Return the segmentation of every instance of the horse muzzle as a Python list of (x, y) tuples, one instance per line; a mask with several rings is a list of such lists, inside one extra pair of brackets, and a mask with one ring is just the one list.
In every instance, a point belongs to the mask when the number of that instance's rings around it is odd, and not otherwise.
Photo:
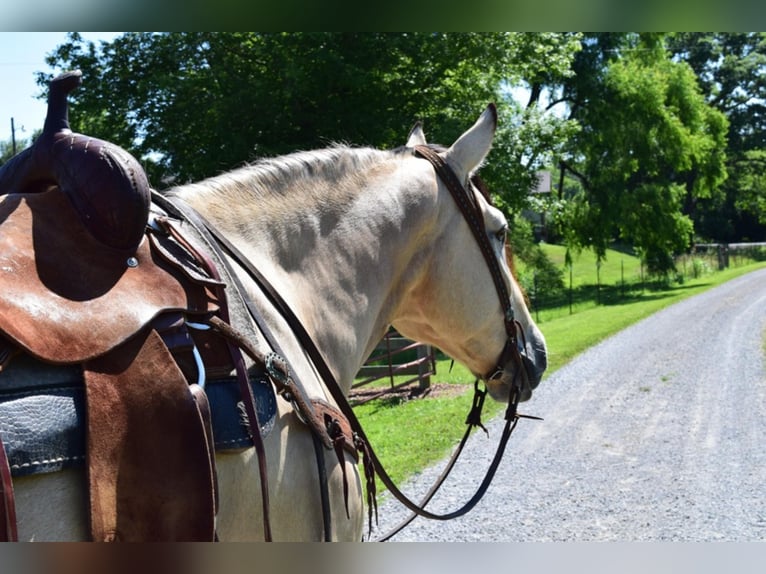
[(509, 338), (502, 352), (496, 368), (484, 378), (488, 392), (493, 399), (502, 402), (508, 402), (514, 391), (519, 393), (519, 402), (524, 402), (531, 398), (533, 390), (538, 386), (547, 367), (547, 353), (544, 343), (539, 345), (534, 342), (523, 342)]

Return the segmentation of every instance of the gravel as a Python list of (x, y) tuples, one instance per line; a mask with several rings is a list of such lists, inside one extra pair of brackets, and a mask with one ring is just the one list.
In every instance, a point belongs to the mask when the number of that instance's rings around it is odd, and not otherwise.
[[(511, 439), (496, 477), (484, 499), (465, 517), (444, 522), (418, 518), (392, 540), (397, 541), (758, 541), (766, 539), (766, 385), (763, 338), (766, 315), (766, 270), (758, 270), (665, 309), (589, 349), (542, 382), (530, 401), (521, 405), (520, 412), (542, 416), (544, 421), (521, 420)], [(448, 482), (428, 507), (435, 512), (452, 511), (472, 496), (492, 457), (504, 422), (501, 416), (486, 423), (490, 436), (475, 431)], [(409, 514), (404, 507), (388, 495), (380, 501), (379, 528), (372, 531), (373, 541)], [(428, 468), (402, 487), (415, 500), (422, 496), (442, 469), (443, 463)]]

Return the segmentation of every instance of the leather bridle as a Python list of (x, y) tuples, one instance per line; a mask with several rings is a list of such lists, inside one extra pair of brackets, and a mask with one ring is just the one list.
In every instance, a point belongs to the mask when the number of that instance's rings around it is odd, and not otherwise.
[(523, 331), (515, 318), (508, 289), (500, 265), (492, 247), (485, 229), (481, 208), (474, 194), (461, 183), (454, 172), (440, 155), (432, 148), (424, 145), (414, 147), (416, 154), (430, 162), (450, 193), (465, 219), (488, 266), (502, 308), (507, 340), (496, 367), (482, 378), (489, 381), (501, 377), (508, 363), (513, 361), (517, 363), (517, 372), (521, 372), (523, 377), (527, 376), (521, 357), (525, 347), (519, 344), (518, 333)]
[[(500, 264), (493, 250), (484, 226), (481, 209), (472, 192), (464, 187), (452, 170), (437, 152), (426, 146), (415, 146), (415, 153), (431, 162), (437, 173), (449, 190), (466, 220), (488, 265), (502, 307), (507, 340), (496, 367), (483, 377), (486, 381), (502, 377), (508, 364), (513, 362), (516, 366), (505, 416), (505, 425), (494, 457), (485, 476), (474, 495), (460, 509), (439, 515), (424, 508), (444, 482), (460, 454), (473, 428), (477, 426), (481, 427), (481, 412), (487, 391), (479, 388), (477, 379), (472, 407), (466, 419), (467, 429), (459, 445), (442, 474), (420, 503), (415, 503), (400, 491), (388, 474), (371, 445), (360, 423), (328, 364), (300, 320), (269, 281), (227, 238), (195, 212), (192, 217), (213, 236), (219, 247), (243, 268), (258, 286), (269, 301), (281, 314), (310, 358), (340, 411), (347, 419), (354, 434), (355, 445), (362, 455), (367, 483), (367, 498), (370, 529), (373, 511), (377, 517), (375, 473), (393, 495), (414, 514), (380, 540), (387, 540), (417, 516), (439, 520), (448, 520), (466, 514), (481, 500), (495, 475), (509, 438), (520, 418), (538, 418), (517, 413), (523, 383), (528, 376), (522, 357), (524, 350), (519, 344), (520, 325), (514, 316), (509, 293)], [(249, 299), (246, 305), (256, 322), (263, 327), (263, 318)], [(296, 376), (285, 357), (281, 358), (287, 369), (282, 375), (287, 380)], [(329, 532), (329, 508), (323, 503), (326, 537)], [(183, 204), (182, 210), (187, 217), (193, 211), (190, 206)], [(174, 201), (176, 208), (181, 206)]]

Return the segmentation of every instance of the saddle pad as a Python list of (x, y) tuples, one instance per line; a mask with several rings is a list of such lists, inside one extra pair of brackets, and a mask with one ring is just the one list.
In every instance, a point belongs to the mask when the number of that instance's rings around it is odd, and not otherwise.
[[(13, 476), (18, 477), (55, 472), (68, 468), (84, 465), (86, 449), (85, 438), (85, 394), (81, 371), (78, 367), (54, 366), (35, 361), (29, 357), (17, 357), (5, 371), (0, 372), (0, 435), (7, 452)], [(239, 407), (240, 395), (237, 381), (234, 377), (208, 381), (205, 388), (211, 406), (213, 431), (216, 451), (238, 450), (252, 445)], [(256, 400), (257, 413), (263, 437), (273, 429), (276, 412), (276, 400), (273, 387), (265, 375), (253, 374), (250, 381)]]
[[(86, 230), (68, 199), (57, 187), (42, 193), (3, 195), (0, 202), (0, 330), (33, 355), (44, 360), (61, 364), (80, 363), (100, 356), (128, 339), (161, 312), (171, 310), (203, 313), (208, 311), (209, 301), (202, 292), (188, 288), (166, 269), (151, 250), (148, 241), (143, 240), (134, 254), (126, 253), (101, 244)], [(137, 266), (128, 266), (129, 255)]]

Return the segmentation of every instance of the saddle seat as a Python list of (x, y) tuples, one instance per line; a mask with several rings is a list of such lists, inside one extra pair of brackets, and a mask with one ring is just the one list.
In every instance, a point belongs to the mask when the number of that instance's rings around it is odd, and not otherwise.
[(103, 244), (130, 253), (143, 238), (151, 201), (149, 184), (141, 164), (127, 151), (109, 142), (74, 132), (69, 127), (67, 95), (82, 83), (81, 72), (77, 70), (60, 75), (50, 82), (47, 114), (42, 132), (32, 145), (13, 157), (0, 168), (0, 193), (29, 193), (44, 190), (49, 186), (58, 186), (69, 199), (87, 230)]
[(218, 309), (212, 291), (203, 292), (178, 278), (176, 272), (160, 258), (145, 239), (138, 246), (134, 255), (129, 256), (102, 243), (86, 230), (70, 202), (57, 187), (41, 193), (13, 194), (0, 196), (0, 229), (3, 249), (0, 253), (0, 284), (3, 288), (3, 296), (0, 300), (0, 330), (32, 355), (42, 360), (58, 364), (82, 363), (102, 355), (128, 340), (161, 314), (173, 311), (204, 314)]

